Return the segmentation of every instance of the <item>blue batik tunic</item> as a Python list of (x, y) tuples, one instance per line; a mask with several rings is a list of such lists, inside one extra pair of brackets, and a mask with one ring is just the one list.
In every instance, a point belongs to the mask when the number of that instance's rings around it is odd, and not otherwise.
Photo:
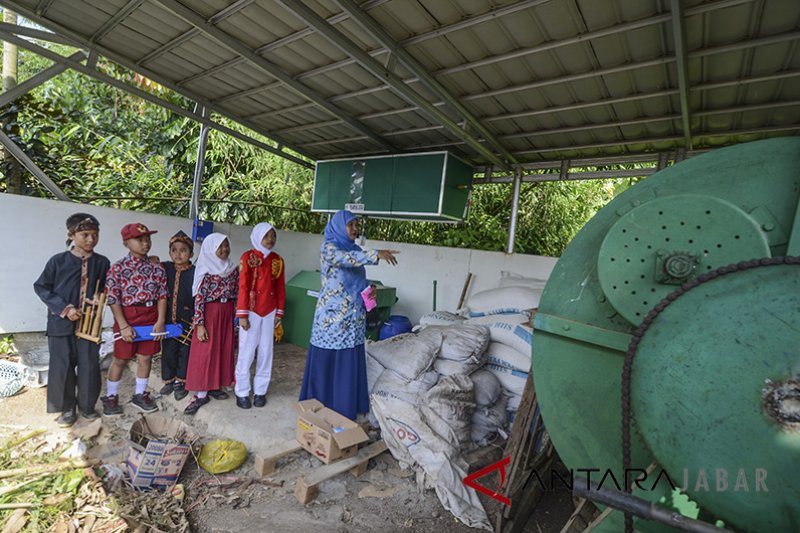
[(321, 278), (322, 286), (316, 307), (310, 343), (317, 347), (336, 350), (356, 347), (365, 343), (366, 309), (359, 292), (368, 286), (363, 266), (378, 264), (378, 250), (360, 250), (344, 251), (331, 242), (324, 242), (321, 248)]

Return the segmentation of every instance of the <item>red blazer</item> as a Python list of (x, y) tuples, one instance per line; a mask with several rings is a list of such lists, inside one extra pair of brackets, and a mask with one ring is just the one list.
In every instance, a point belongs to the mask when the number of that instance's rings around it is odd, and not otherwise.
[(273, 252), (268, 255), (266, 260), (261, 252), (252, 249), (245, 252), (241, 257), (239, 267), (239, 287), (236, 317), (247, 317), (250, 310), (261, 316), (265, 316), (277, 309), (277, 316), (283, 316), (285, 304), (285, 292), (284, 261), (277, 253)]

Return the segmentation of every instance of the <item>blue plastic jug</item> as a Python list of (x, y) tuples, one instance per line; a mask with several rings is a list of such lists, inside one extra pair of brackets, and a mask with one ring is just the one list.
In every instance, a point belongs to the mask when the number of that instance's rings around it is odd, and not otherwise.
[(384, 340), (397, 335), (410, 332), (412, 329), (412, 324), (408, 317), (400, 315), (392, 315), (381, 327), (379, 334), (379, 340)]

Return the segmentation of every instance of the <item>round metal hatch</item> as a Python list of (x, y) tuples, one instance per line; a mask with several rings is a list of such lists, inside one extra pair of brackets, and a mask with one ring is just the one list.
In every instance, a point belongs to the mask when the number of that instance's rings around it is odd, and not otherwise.
[(712, 196), (684, 194), (654, 199), (627, 212), (610, 228), (602, 243), (598, 256), (598, 275), (600, 284), (611, 305), (626, 319), (637, 325), (655, 304), (681, 284), (701, 274), (742, 259), (766, 257), (770, 255), (769, 245), (757, 222), (733, 204)]

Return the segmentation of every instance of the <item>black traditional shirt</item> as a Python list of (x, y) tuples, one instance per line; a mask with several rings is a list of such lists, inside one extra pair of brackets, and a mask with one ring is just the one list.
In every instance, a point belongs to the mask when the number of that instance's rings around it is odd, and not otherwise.
[(167, 322), (172, 323), (180, 324), (186, 328), (188, 324), (192, 323), (194, 312), (194, 298), (192, 294), (192, 288), (195, 269), (194, 265), (191, 265), (177, 275), (175, 264), (171, 261), (161, 262), (166, 272), (168, 293)]
[(94, 298), (96, 285), (99, 280), (99, 292), (104, 292), (107, 273), (110, 267), (110, 261), (105, 257), (95, 252), (85, 260), (67, 251), (55, 255), (49, 259), (43, 271), (34, 284), (34, 291), (48, 308), (47, 331), (47, 336), (68, 336), (74, 334), (76, 323), (66, 318), (67, 307), (72, 306), (80, 310), (83, 304), (81, 300), (82, 272), (86, 274), (83, 285), (86, 299), (90, 300)]

